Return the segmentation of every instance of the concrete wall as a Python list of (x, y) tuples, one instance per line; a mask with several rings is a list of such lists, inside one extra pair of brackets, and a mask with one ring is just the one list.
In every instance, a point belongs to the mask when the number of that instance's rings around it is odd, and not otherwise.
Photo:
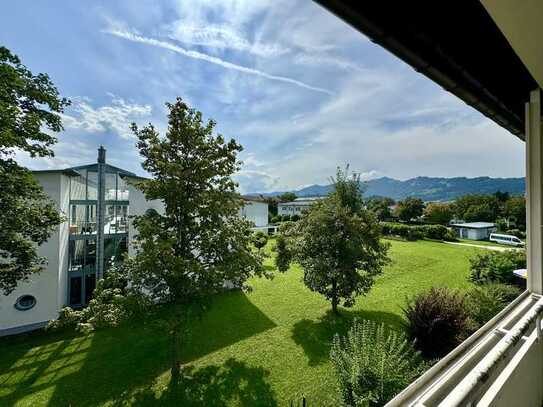
[(260, 227), (268, 225), (268, 204), (263, 202), (245, 201), (244, 205), (239, 212), (239, 216), (244, 218), (254, 223), (256, 227)]
[[(24, 326), (33, 326), (45, 323), (50, 320), (57, 318), (59, 310), (65, 300), (65, 291), (61, 291), (61, 287), (65, 287), (66, 282), (65, 274), (59, 273), (60, 268), (65, 266), (67, 259), (67, 240), (60, 251), (59, 239), (66, 239), (68, 228), (67, 222), (64, 222), (38, 250), (39, 255), (47, 258), (48, 262), (44, 271), (39, 274), (32, 274), (28, 282), (20, 282), (14, 292), (7, 296), (0, 294), (0, 335), (11, 333), (18, 330), (24, 330)], [(66, 177), (60, 173), (43, 173), (36, 176), (38, 180), (46, 192), (61, 211), (67, 213), (67, 189)], [(13, 307), (18, 297), (28, 294), (33, 295), (37, 301), (36, 305), (30, 310), (21, 311)]]

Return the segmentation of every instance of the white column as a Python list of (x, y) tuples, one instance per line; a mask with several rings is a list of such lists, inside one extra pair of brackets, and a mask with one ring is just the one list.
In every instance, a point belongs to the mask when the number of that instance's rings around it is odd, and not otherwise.
[(541, 108), (541, 92), (539, 88), (530, 93), (530, 100), (526, 104), (526, 129), (525, 133), (526, 147), (526, 181), (527, 203), (527, 247), (528, 288), (532, 293), (543, 294), (543, 238), (542, 234), (543, 218), (543, 171), (542, 164), (543, 154)]

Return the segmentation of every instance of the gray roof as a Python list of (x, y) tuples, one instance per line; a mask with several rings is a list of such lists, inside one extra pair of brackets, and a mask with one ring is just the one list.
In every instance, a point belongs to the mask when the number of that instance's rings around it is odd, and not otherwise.
[(494, 223), (486, 222), (469, 222), (465, 223), (454, 223), (450, 225), (454, 227), (459, 227), (477, 229), (493, 228), (495, 225)]

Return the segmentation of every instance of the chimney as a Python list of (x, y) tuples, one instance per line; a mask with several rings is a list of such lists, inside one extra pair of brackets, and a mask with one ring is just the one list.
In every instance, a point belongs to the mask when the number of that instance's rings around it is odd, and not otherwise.
[(98, 163), (100, 163), (105, 164), (106, 160), (106, 151), (102, 144), (98, 150), (98, 160), (97, 158)]

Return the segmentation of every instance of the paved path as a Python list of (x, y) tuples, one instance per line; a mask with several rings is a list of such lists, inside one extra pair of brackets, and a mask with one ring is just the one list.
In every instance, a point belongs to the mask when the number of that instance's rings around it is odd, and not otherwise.
[(455, 245), (474, 247), (484, 249), (498, 251), (514, 250), (521, 251), (519, 250), (524, 250), (523, 248), (511, 247), (500, 246), (480, 245), (468, 243), (452, 242), (447, 242), (445, 241), (444, 243)]

